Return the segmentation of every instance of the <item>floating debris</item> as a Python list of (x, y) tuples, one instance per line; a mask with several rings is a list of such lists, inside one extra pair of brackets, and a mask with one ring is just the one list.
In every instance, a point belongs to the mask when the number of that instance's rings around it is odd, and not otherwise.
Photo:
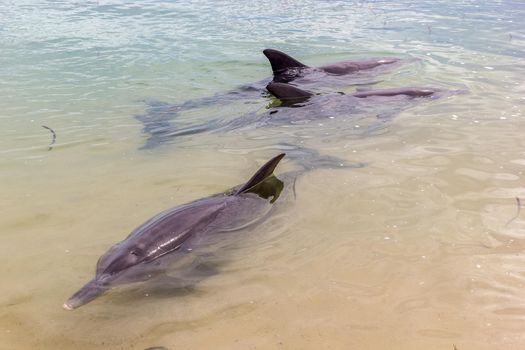
[(42, 126), (42, 127), (48, 130), (52, 133), (52, 140), (50, 144), (49, 145), (48, 151), (51, 151), (56, 141), (56, 135), (55, 131), (51, 128), (47, 126), (43, 125)]

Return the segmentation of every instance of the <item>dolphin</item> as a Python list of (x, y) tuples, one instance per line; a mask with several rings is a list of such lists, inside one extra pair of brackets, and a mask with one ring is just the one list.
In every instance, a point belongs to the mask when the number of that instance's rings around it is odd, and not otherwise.
[[(402, 87), (400, 88), (372, 89), (361, 89), (348, 95), (343, 93), (333, 94), (330, 98), (343, 101), (345, 100), (349, 101), (353, 100), (357, 104), (358, 99), (362, 99), (376, 97), (392, 97), (399, 96), (407, 98), (413, 98), (428, 97), (434, 99), (456, 94), (465, 93), (461, 90), (454, 91), (431, 87)], [(298, 102), (308, 100), (316, 94), (298, 88), (290, 84), (282, 83), (271, 83), (267, 85), (267, 90), (275, 97), (285, 102), (289, 105), (291, 100), (292, 105)]]
[[(353, 116), (354, 121), (375, 115), (378, 122), (371, 125), (369, 129), (372, 130), (390, 120), (405, 109), (420, 103), (467, 93), (467, 90), (451, 90), (433, 87), (408, 87), (377, 89), (359, 89), (355, 92), (350, 94), (339, 93), (323, 95), (312, 93), (284, 83), (271, 83), (266, 87), (271, 94), (282, 101), (282, 106), (291, 108), (280, 108), (278, 112), (288, 114), (282, 119), (292, 121), (309, 121), (340, 116)], [(303, 113), (300, 117), (294, 111), (299, 108)], [(282, 118), (274, 118), (274, 123)], [(367, 132), (366, 127), (362, 132)]]
[(465, 93), (465, 90), (452, 90), (430, 87), (411, 87), (380, 89), (362, 89), (350, 94), (339, 93), (325, 94), (315, 94), (285, 83), (269, 83), (267, 89), (272, 95), (282, 101), (281, 105), (271, 108), (266, 112), (255, 116), (241, 117), (229, 122), (221, 128), (231, 130), (248, 127), (277, 126), (289, 124), (305, 123), (343, 116), (350, 116), (355, 120), (372, 115), (376, 116), (381, 124), (392, 118), (403, 110), (418, 103)]
[(451, 90), (429, 87), (413, 87), (382, 89), (362, 89), (350, 94), (337, 93), (323, 94), (316, 94), (286, 83), (271, 82), (267, 86), (267, 91), (272, 95), (280, 100), (282, 104), (268, 108), (265, 112), (254, 112), (229, 120), (214, 119), (202, 124), (180, 126), (170, 122), (159, 124), (151, 123), (146, 129), (149, 135), (144, 148), (152, 148), (181, 136), (190, 135), (206, 132), (232, 131), (239, 129), (278, 126), (301, 123), (301, 124), (324, 119), (332, 119), (342, 116), (351, 116), (355, 120), (372, 115), (377, 116), (380, 124), (392, 118), (401, 111), (419, 102), (429, 101), (462, 93), (462, 90)]
[(214, 195), (169, 209), (153, 217), (132, 231), (127, 238), (111, 247), (97, 262), (95, 277), (69, 298), (62, 306), (67, 310), (72, 310), (90, 302), (118, 284), (147, 280), (154, 274), (164, 271), (175, 262), (188, 254), (205, 254), (215, 246), (219, 246), (224, 237), (222, 233), (240, 230), (259, 222), (268, 214), (284, 188), (284, 183), (273, 175), (274, 170), (286, 154), (282, 153), (267, 161), (245, 184), (237, 186), (226, 192)]
[(288, 83), (298, 79), (308, 77), (307, 81), (325, 79), (330, 76), (343, 76), (365, 71), (370, 71), (375, 70), (375, 74), (397, 67), (406, 62), (412, 61), (415, 59), (404, 59), (392, 57), (378, 58), (370, 58), (365, 60), (355, 61), (344, 61), (318, 67), (310, 67), (283, 52), (273, 49), (266, 49), (262, 52), (267, 58), (271, 65), (273, 73), (273, 82), (283, 82)]

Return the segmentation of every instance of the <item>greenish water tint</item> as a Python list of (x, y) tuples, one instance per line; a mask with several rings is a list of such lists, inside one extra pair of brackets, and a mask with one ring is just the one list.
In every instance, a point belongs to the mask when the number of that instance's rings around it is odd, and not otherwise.
[[(421, 349), (519, 349), (525, 346), (524, 250), (525, 222), (523, 210), (517, 214), (516, 197), (524, 199), (525, 142), (523, 136), (525, 96), (525, 5), (519, 1), (354, 1), (214, 2), (142, 1), (1, 1), (0, 6), (0, 200), (0, 262), (3, 271), (0, 292), (0, 349), (143, 349), (160, 345), (170, 349), (322, 348)], [(167, 208), (222, 191), (245, 180), (260, 164), (287, 147), (301, 146), (366, 167), (350, 169), (318, 169), (302, 175), (296, 183), (297, 198), (263, 224), (246, 232), (246, 239), (220, 257), (219, 272), (183, 289), (143, 284), (119, 289), (71, 313), (61, 310), (62, 303), (92, 275), (97, 257), (146, 219)], [(177, 137), (154, 149), (142, 150), (147, 138), (137, 118), (152, 100), (175, 104), (224, 92), (271, 77), (271, 70), (261, 51), (271, 46), (314, 66), (341, 60), (388, 56), (419, 59), (414, 63), (378, 76), (358, 75), (346, 87), (323, 87), (321, 92), (352, 91), (363, 85), (378, 88), (417, 86), (468, 89), (470, 93), (413, 106), (372, 132), (363, 132), (363, 126), (377, 118), (370, 114), (357, 121), (350, 114), (325, 121)], [(226, 104), (197, 106), (178, 115), (174, 121), (187, 124), (230, 119), (264, 110), (275, 101), (264, 94)], [(297, 168), (293, 161), (283, 161), (281, 172)], [(42, 124), (56, 131), (56, 143), (48, 150), (53, 135)]]

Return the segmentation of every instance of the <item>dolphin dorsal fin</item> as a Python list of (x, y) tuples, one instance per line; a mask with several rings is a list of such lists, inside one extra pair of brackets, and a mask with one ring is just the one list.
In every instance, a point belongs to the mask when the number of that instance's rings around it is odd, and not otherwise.
[(271, 94), (277, 98), (282, 100), (301, 99), (306, 99), (312, 96), (312, 93), (298, 88), (289, 84), (283, 83), (272, 83), (274, 82), (268, 84), (266, 88)]
[(292, 68), (307, 68), (307, 66), (288, 55), (280, 51), (273, 49), (263, 49), (263, 54), (267, 57), (270, 62), (272, 69), (274, 73), (279, 73), (287, 69)]
[(285, 153), (281, 153), (270, 160), (263, 165), (243, 186), (233, 194), (236, 195), (247, 192), (250, 189), (263, 181), (272, 175), (274, 170), (278, 164), (285, 155)]

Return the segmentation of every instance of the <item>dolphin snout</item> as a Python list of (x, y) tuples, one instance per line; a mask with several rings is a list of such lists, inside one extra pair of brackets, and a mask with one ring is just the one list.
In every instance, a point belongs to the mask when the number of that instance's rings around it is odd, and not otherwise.
[(67, 310), (72, 310), (90, 302), (102, 294), (109, 289), (109, 286), (100, 282), (100, 281), (95, 278), (89, 282), (72, 296), (63, 304), (63, 308)]

